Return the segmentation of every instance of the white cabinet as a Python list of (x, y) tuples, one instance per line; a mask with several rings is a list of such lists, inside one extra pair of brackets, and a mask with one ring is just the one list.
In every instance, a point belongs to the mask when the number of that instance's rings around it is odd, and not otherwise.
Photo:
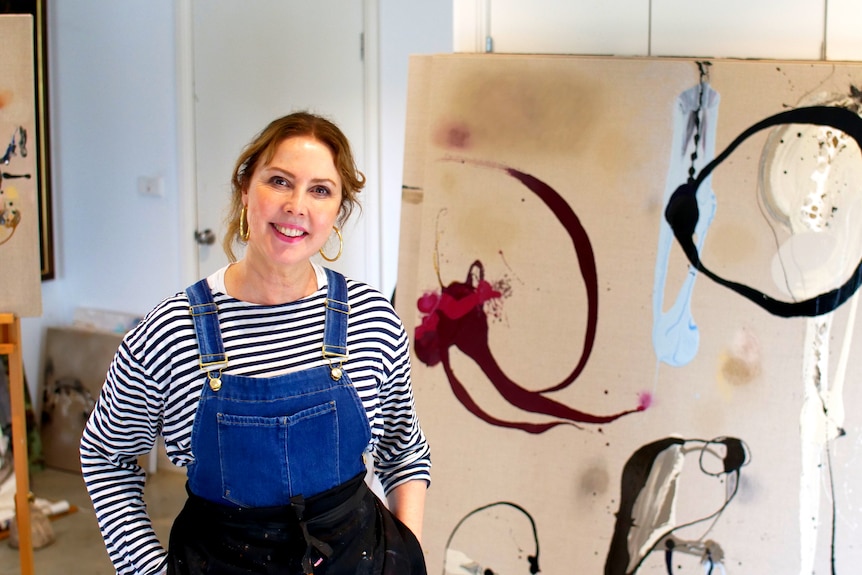
[(862, 12), (862, 0), (813, 1), (809, 0), (699, 0), (535, 0), (529, 3), (518, 0), (454, 0), (454, 48), (456, 52), (543, 53), (637, 56), (676, 56), (716, 58), (800, 59), (805, 60), (829, 59), (844, 60), (862, 60), (862, 38), (857, 31)]

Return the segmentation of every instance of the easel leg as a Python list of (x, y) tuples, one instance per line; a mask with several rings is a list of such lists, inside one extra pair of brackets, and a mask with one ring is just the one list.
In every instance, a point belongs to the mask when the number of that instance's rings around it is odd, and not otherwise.
[(27, 444), (26, 414), (20, 322), (18, 318), (12, 314), (0, 314), (0, 351), (9, 355), (9, 380), (12, 427), (12, 439), (16, 485), (15, 503), (19, 542), (19, 557), (22, 575), (32, 575), (34, 571), (29, 499), (29, 466)]

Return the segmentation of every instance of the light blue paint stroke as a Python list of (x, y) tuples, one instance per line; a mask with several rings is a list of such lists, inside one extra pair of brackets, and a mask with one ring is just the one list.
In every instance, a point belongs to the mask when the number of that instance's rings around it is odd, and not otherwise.
[[(688, 272), (671, 308), (663, 312), (668, 263), (674, 238), (673, 233), (665, 218), (663, 208), (661, 214), (659, 238), (654, 277), (653, 300), (653, 345), (657, 360), (676, 367), (686, 365), (696, 356), (699, 345), (699, 331), (691, 312), (691, 298), (697, 274), (695, 269), (688, 265)], [(697, 173), (715, 157), (715, 137), (720, 95), (705, 82), (685, 91), (678, 97), (675, 107), (672, 151), (662, 205), (666, 206), (670, 197), (677, 188), (688, 180), (690, 167), (694, 166)], [(696, 244), (699, 254), (706, 238), (707, 230), (714, 218), (716, 207), (716, 198), (711, 186), (711, 175), (698, 187), (697, 196), (699, 218), (695, 228)], [(700, 119), (699, 142), (695, 144), (698, 113)], [(693, 165), (691, 157), (694, 151), (698, 155)]]

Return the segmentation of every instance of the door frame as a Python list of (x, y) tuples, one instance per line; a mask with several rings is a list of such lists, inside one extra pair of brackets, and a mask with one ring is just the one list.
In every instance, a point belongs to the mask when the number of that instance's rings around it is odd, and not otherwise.
[[(180, 265), (179, 276), (183, 286), (190, 285), (200, 278), (198, 251), (194, 238), (197, 227), (197, 197), (195, 133), (193, 28), (193, 0), (175, 0), (175, 28), (177, 137), (178, 227), (180, 242), (178, 248)], [(366, 221), (366, 278), (361, 278), (373, 285), (382, 285), (381, 199), (380, 181), (379, 42), (379, 0), (363, 0), (364, 86), (363, 141), (352, 144), (361, 147), (365, 165), (361, 167), (366, 176), (362, 214)]]

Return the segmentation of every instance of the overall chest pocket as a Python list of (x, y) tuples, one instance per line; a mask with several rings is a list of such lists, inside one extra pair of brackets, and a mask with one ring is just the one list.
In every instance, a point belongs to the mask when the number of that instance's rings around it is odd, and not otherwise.
[(287, 505), (291, 496), (302, 494), (305, 498), (340, 484), (339, 461), (339, 434), (336, 401), (328, 401), (288, 415), (268, 416), (217, 413), (218, 446), (224, 498), (244, 507), (261, 507)]

